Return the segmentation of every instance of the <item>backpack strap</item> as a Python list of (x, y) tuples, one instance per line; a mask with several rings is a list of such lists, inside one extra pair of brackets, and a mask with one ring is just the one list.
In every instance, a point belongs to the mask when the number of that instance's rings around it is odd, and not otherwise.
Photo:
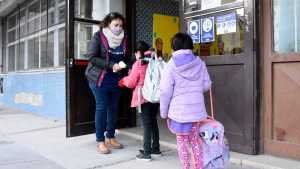
[(215, 119), (214, 116), (215, 114), (214, 109), (214, 105), (213, 98), (212, 89), (211, 88), (209, 89), (210, 95), (210, 102), (211, 112), (211, 116), (213, 120)]

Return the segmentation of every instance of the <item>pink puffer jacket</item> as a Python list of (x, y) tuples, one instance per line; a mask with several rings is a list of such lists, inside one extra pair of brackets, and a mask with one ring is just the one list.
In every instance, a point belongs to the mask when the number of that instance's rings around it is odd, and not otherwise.
[(130, 72), (128, 76), (127, 76), (122, 79), (125, 86), (129, 88), (134, 89), (133, 92), (131, 103), (131, 107), (137, 107), (141, 104), (145, 103), (146, 101), (143, 97), (141, 91), (142, 86), (143, 88), (145, 76), (147, 67), (147, 63), (143, 65), (141, 61), (139, 60), (134, 63)]

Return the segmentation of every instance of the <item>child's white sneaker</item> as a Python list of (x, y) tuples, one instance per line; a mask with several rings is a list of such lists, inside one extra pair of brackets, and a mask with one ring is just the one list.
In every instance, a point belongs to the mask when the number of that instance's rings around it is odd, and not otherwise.
[[(151, 151), (151, 156), (156, 157), (161, 157), (162, 155), (161, 151)], [(144, 153), (144, 150), (139, 150), (140, 153)]]
[(147, 155), (141, 152), (136, 156), (137, 161), (138, 160), (147, 161), (151, 161), (151, 155), (149, 155), (151, 154)]

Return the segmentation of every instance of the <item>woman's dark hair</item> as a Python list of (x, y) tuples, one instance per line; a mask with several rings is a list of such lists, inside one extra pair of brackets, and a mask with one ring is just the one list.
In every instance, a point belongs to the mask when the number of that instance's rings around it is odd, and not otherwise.
[(171, 41), (171, 49), (172, 47), (173, 51), (176, 51), (182, 49), (191, 49), (192, 51), (193, 47), (193, 42), (191, 38), (188, 34), (184, 33), (178, 33), (174, 35)]
[[(148, 51), (150, 48), (150, 46), (144, 41), (138, 41), (136, 45), (135, 52), (140, 51), (141, 55), (141, 59), (140, 57), (141, 61), (145, 56), (144, 57), (144, 52)], [(146, 64), (148, 62), (143, 61), (142, 64)]]
[(119, 19), (121, 20), (123, 24), (123, 29), (125, 25), (125, 18), (122, 16), (123, 15), (117, 12), (112, 12), (108, 14), (104, 17), (104, 18), (100, 26), (103, 27), (108, 27), (109, 25), (112, 21), (112, 20)]

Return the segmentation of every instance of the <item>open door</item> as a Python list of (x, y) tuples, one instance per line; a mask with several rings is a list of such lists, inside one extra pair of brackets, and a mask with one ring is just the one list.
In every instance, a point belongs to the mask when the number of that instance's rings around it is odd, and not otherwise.
[[(94, 122), (95, 116), (95, 107), (94, 96), (90, 90), (84, 74), (88, 61), (85, 55), (89, 45), (89, 43), (94, 33), (99, 30), (100, 21), (106, 13), (104, 2), (97, 0), (67, 0), (66, 7), (67, 10), (66, 15), (66, 87), (66, 110), (67, 136), (69, 137), (87, 134), (95, 132), (95, 126)], [(121, 127), (134, 126), (136, 121), (135, 112), (130, 107), (131, 90), (123, 89), (121, 93), (120, 103), (119, 107), (117, 127)], [(130, 1), (124, 1), (117, 2), (120, 10), (114, 9), (114, 11), (125, 11), (126, 15), (127, 30), (130, 30), (133, 21), (131, 19), (133, 15), (126, 11), (125, 5), (131, 5)], [(129, 33), (129, 41), (131, 42), (132, 35)], [(129, 49), (131, 49), (131, 44), (129, 44)], [(115, 7), (116, 9), (116, 5), (110, 4)], [(110, 1), (109, 3), (114, 3)]]
[(256, 101), (257, 97), (256, 74), (256, 54), (253, 47), (255, 35), (254, 0), (248, 1), (239, 0), (201, 1), (190, 1), (186, 0), (183, 4), (184, 8), (184, 21), (187, 26), (187, 30), (192, 36), (195, 42), (195, 51), (206, 62), (213, 84), (214, 100), (215, 98), (216, 119), (224, 123), (226, 135), (229, 141), (231, 150), (249, 154), (257, 154), (258, 139), (257, 134), (258, 129), (257, 122), (257, 106)]

